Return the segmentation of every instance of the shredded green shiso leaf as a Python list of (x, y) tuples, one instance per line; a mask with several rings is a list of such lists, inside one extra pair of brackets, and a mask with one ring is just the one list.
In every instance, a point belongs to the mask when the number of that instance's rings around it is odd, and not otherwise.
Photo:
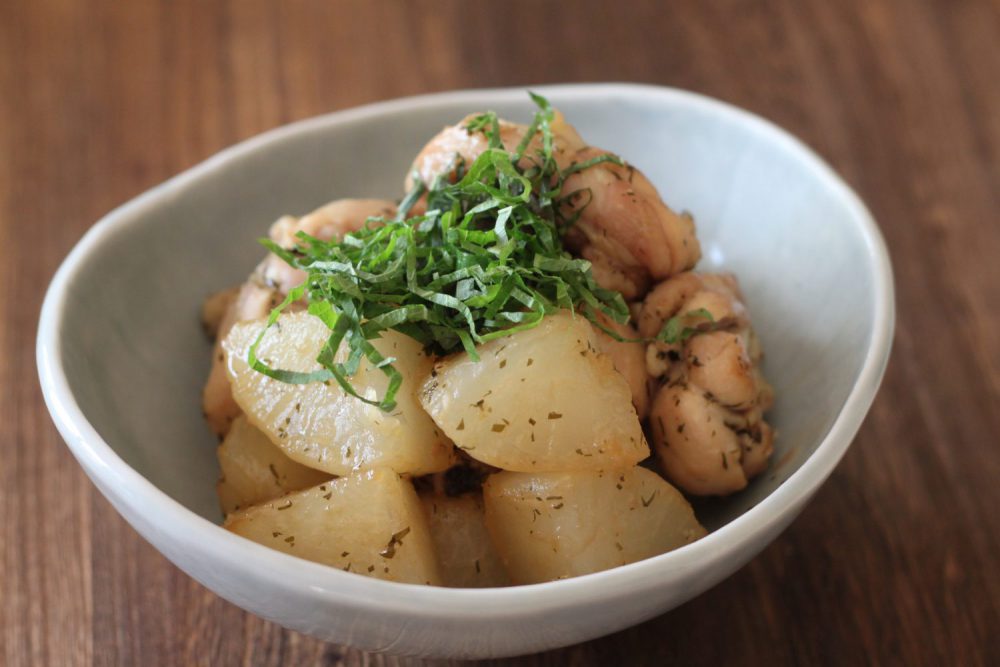
[[(561, 309), (575, 309), (604, 330), (596, 318), (600, 312), (618, 322), (627, 322), (629, 313), (621, 294), (597, 286), (588, 261), (572, 257), (563, 247), (561, 234), (576, 221), (560, 212), (567, 198), (587, 193), (563, 193), (565, 177), (603, 162), (621, 162), (609, 154), (559, 170), (553, 156), (552, 109), (545, 97), (530, 94), (538, 109), (524, 137), (513, 153), (503, 149), (499, 119), (493, 111), (476, 117), (465, 128), (486, 135), (489, 147), (470, 165), (458, 164), (456, 183), (440, 178), (428, 187), (420, 181), (404, 198), (394, 219), (370, 218), (363, 229), (346, 235), (341, 242), (325, 242), (299, 231), (295, 248), (285, 249), (266, 238), (259, 241), (288, 264), (307, 273), (307, 281), (291, 290), (284, 301), (270, 313), (267, 326), (249, 350), (248, 363), (256, 370), (278, 380), (297, 384), (333, 380), (348, 394), (390, 412), (403, 379), (390, 358), (383, 357), (371, 342), (384, 330), (396, 330), (421, 342), (431, 353), (444, 354), (462, 349), (478, 360), (475, 345), (537, 326), (545, 316)], [(306, 373), (272, 368), (255, 356), (264, 334), (286, 307), (304, 298), (309, 312), (326, 323), (331, 333), (317, 358), (320, 369)], [(350, 383), (363, 358), (390, 378), (384, 396), (373, 400), (360, 395)], [(409, 217), (409, 213), (426, 194), (426, 213)], [(340, 346), (346, 345), (346, 358), (335, 359)], [(540, 149), (531, 150), (533, 137), (540, 136)]]
[[(715, 329), (716, 322), (711, 312), (704, 308), (700, 308), (681, 315), (674, 316), (668, 319), (654, 340), (670, 344), (682, 344), (692, 337)], [(684, 322), (691, 322), (699, 319), (705, 321), (700, 325), (686, 326)]]

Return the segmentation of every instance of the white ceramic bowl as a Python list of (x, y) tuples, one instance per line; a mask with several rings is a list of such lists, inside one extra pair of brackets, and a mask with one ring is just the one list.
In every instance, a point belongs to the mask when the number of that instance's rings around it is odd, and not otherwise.
[(301, 214), (330, 199), (347, 196), (396, 197), (412, 156), (432, 133), (474, 110), (493, 109), (512, 119), (528, 119), (532, 107), (523, 89), (460, 92), (399, 100), (336, 113), (283, 127), (233, 147), (115, 210), (94, 226), (67, 258), (52, 282), (41, 315), (37, 355), (44, 396), (59, 431), (90, 478), (136, 530), (181, 569), (224, 598), (267, 619), (333, 642), (400, 653), (463, 657), (501, 656), (538, 651), (610, 633), (667, 611), (712, 586), (750, 560), (794, 518), (844, 454), (874, 397), (888, 358), (894, 318), (891, 269), (882, 238), (861, 201), (816, 155), (784, 131), (746, 112), (702, 96), (665, 88), (613, 84), (541, 87), (590, 142), (618, 152), (645, 171), (673, 207), (694, 212), (705, 253), (700, 269), (731, 269), (739, 275), (767, 355), (764, 369), (779, 397), (771, 418), (780, 434), (772, 468), (741, 494), (706, 508), (701, 517), (713, 532), (694, 544), (642, 562), (580, 578), (508, 589), (460, 590), (396, 584), (350, 574), (273, 551), (222, 530), (215, 494), (215, 442), (200, 418), (199, 392), (209, 364), (209, 347), (199, 327), (197, 309), (204, 295), (242, 280), (262, 253), (255, 241), (281, 213)]

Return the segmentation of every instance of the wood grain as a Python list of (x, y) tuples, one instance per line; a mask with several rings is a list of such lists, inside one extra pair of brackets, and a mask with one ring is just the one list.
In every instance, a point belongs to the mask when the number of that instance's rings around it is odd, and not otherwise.
[(579, 646), (495, 664), (525, 665), (716, 664), (1000, 664), (1000, 160), (1000, 4), (994, 0), (850, 0), (683, 2), (386, 2), (142, 1), (2, 0), (0, 4), (0, 384), (5, 388), (0, 420), (0, 663), (7, 665), (417, 665), (416, 661), (363, 654), (283, 630), (223, 602), (176, 570), (124, 524), (83, 475), (51, 426), (35, 378), (33, 346), (43, 289), (62, 258), (88, 227), (110, 208), (238, 140), (295, 119), (385, 98), (456, 88), (604, 80), (641, 81), (689, 88), (741, 105), (774, 120), (814, 146), (858, 189), (882, 225), (894, 262), (898, 292), (898, 326), (893, 357), (881, 392), (851, 451), (799, 520), (750, 565), (700, 598), (644, 625)]

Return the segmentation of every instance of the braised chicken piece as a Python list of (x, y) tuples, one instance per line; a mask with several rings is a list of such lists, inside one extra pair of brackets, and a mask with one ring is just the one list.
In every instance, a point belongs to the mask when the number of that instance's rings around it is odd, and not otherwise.
[[(602, 287), (621, 292), (628, 301), (642, 298), (651, 284), (694, 267), (701, 255), (692, 217), (675, 213), (664, 203), (656, 189), (640, 171), (607, 151), (587, 145), (575, 129), (557, 113), (551, 125), (553, 136), (553, 159), (566, 176), (562, 189), (564, 201), (560, 211), (572, 223), (565, 236), (566, 245), (571, 251), (591, 262), (594, 278)], [(459, 170), (471, 164), (490, 144), (484, 130), (469, 129), (469, 124), (479, 116), (473, 113), (455, 125), (446, 127), (421, 150), (408, 173), (405, 184), (409, 192), (417, 178), (429, 187), (438, 176), (453, 180)], [(500, 120), (500, 137), (505, 149), (514, 153), (529, 128)], [(536, 155), (542, 137), (537, 133), (529, 143), (519, 164), (525, 168)], [(573, 172), (574, 167), (602, 156), (613, 157), (615, 161), (599, 162)]]
[[(445, 128), (431, 139), (418, 154), (406, 176), (404, 184), (406, 193), (412, 189), (416, 178), (429, 188), (438, 176), (453, 182), (459, 170), (466, 168), (489, 147), (489, 139), (483, 131), (468, 129), (469, 124), (478, 118), (481, 114), (470, 114), (456, 124)], [(560, 113), (556, 112), (551, 127), (553, 135), (553, 159), (561, 169), (569, 166), (577, 152), (586, 145), (572, 125), (568, 124)], [(500, 136), (504, 149), (510, 152), (515, 152), (528, 130), (527, 126), (500, 120)], [(527, 167), (537, 154), (542, 142), (541, 135), (535, 134), (524, 152), (520, 166)]]
[[(567, 247), (576, 254), (590, 261), (594, 277), (601, 286), (621, 292), (627, 301), (642, 298), (652, 282), (662, 280), (694, 267), (701, 255), (693, 220), (689, 215), (675, 213), (664, 203), (656, 189), (642, 173), (633, 166), (603, 162), (569, 175), (563, 186), (564, 195), (568, 198), (563, 211), (567, 218), (577, 217), (564, 238)], [(576, 154), (574, 162), (581, 163), (610, 153), (589, 146)]]
[(645, 337), (662, 339), (647, 345), (647, 371), (654, 382), (654, 395), (648, 416), (653, 445), (668, 479), (689, 493), (700, 495), (726, 495), (746, 487), (748, 480), (765, 469), (773, 448), (774, 432), (762, 417), (773, 401), (773, 392), (759, 371), (761, 351), (735, 278), (731, 275), (684, 273), (655, 287), (646, 298), (638, 317), (639, 332)]

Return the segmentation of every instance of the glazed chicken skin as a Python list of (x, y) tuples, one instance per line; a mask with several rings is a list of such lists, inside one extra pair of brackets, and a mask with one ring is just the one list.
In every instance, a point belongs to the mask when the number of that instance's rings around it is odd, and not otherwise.
[[(701, 255), (691, 216), (677, 214), (667, 207), (650, 181), (637, 169), (630, 165), (601, 162), (567, 175), (562, 188), (564, 198), (561, 213), (573, 222), (564, 237), (569, 250), (591, 262), (594, 279), (603, 287), (620, 292), (629, 301), (641, 298), (651, 284), (694, 267)], [(488, 146), (488, 138), (481, 130), (467, 130), (468, 123), (478, 115), (472, 114), (457, 124), (443, 129), (419, 153), (406, 179), (407, 192), (412, 187), (414, 176), (429, 186), (440, 176), (454, 181), (459, 164), (470, 165)], [(562, 171), (604, 155), (615, 157), (609, 152), (587, 145), (574, 128), (557, 113), (551, 125), (553, 133), (553, 158)], [(500, 137), (505, 149), (514, 152), (528, 130), (526, 126), (500, 120)], [(522, 157), (520, 166), (525, 167), (536, 153), (541, 140), (536, 134)]]
[[(291, 267), (273, 253), (269, 253), (242, 286), (223, 291), (207, 299), (202, 310), (202, 320), (207, 333), (215, 340), (211, 370), (202, 393), (202, 406), (205, 417), (212, 431), (222, 438), (241, 411), (233, 399), (229, 381), (225, 369), (221, 342), (236, 323), (264, 318), (279, 304), (290, 290), (305, 280), (305, 273)], [(388, 217), (395, 215), (396, 206), (392, 201), (372, 199), (341, 199), (330, 203), (300, 218), (284, 216), (274, 223), (269, 230), (270, 239), (285, 249), (294, 247), (300, 230), (322, 241), (340, 240), (348, 233), (361, 229), (369, 218)]]
[(667, 478), (689, 493), (699, 495), (726, 495), (746, 487), (748, 480), (765, 469), (773, 449), (774, 432), (762, 417), (773, 401), (773, 392), (759, 371), (761, 351), (735, 278), (727, 274), (705, 274), (683, 273), (657, 286), (646, 296), (637, 319), (641, 336), (654, 338), (671, 318), (680, 317), (678, 331), (689, 331), (674, 343), (654, 342), (647, 346), (646, 367), (655, 389), (648, 416), (651, 441)]

